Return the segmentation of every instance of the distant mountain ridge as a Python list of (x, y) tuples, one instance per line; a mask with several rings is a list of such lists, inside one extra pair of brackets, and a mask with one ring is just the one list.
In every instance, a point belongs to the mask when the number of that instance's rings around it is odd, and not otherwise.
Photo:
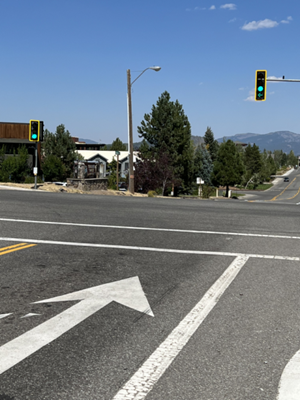
[(249, 133), (243, 134), (238, 134), (231, 136), (225, 136), (227, 137), (216, 139), (221, 143), (224, 139), (227, 140), (237, 141), (253, 145), (255, 143), (260, 149), (262, 152), (264, 149), (272, 151), (277, 150), (281, 150), (288, 154), (292, 149), (296, 155), (300, 155), (300, 135), (289, 131), (277, 131), (272, 133), (262, 134)]
[[(234, 135), (216, 139), (220, 143), (222, 143), (224, 139), (226, 140), (230, 139), (231, 140), (253, 145), (255, 143), (260, 149), (262, 152), (264, 149), (272, 151), (277, 150), (281, 150), (288, 154), (292, 149), (295, 155), (300, 155), (300, 134), (295, 133), (288, 131), (277, 131), (265, 134), (247, 133)], [(195, 147), (204, 142), (204, 137), (191, 135), (191, 137)], [(142, 142), (133, 143), (134, 150), (138, 150)], [(97, 143), (93, 141), (88, 139), (79, 139), (80, 141), (84, 141), (87, 143)]]

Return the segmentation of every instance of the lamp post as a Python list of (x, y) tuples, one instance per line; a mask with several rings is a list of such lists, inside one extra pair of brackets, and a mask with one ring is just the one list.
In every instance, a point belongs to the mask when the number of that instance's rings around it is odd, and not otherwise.
[(127, 91), (128, 113), (128, 128), (129, 160), (129, 189), (130, 193), (134, 194), (134, 181), (133, 158), (133, 143), (132, 120), (132, 111), (131, 92), (131, 88), (133, 84), (146, 70), (151, 69), (155, 71), (158, 71), (162, 68), (158, 66), (153, 66), (155, 67), (149, 67), (142, 71), (142, 72), (135, 80), (131, 82), (131, 76), (130, 69), (127, 70)]

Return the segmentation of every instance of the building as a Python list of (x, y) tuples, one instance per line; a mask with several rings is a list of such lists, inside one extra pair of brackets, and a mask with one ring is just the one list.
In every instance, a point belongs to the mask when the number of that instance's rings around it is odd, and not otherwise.
[(77, 137), (71, 137), (76, 146), (76, 150), (85, 151), (91, 150), (95, 151), (103, 149), (105, 146), (105, 144), (95, 143), (87, 143), (84, 141), (79, 141), (79, 138)]
[[(5, 153), (7, 157), (17, 152), (18, 147), (23, 145), (27, 148), (29, 156), (28, 159), (28, 163), (31, 168), (34, 164), (35, 148), (35, 143), (29, 141), (29, 123), (0, 122), (0, 147), (5, 146)], [(39, 142), (37, 147), (38, 149), (38, 168), (40, 167), (41, 159), (41, 142)], [(42, 142), (42, 136), (41, 139)]]
[[(105, 177), (109, 175), (108, 168), (108, 164), (115, 160), (117, 161), (117, 156), (115, 151), (104, 150), (100, 151), (90, 150), (77, 150), (78, 154), (82, 156), (86, 162), (91, 162), (99, 164), (100, 177)], [(119, 158), (119, 165), (120, 177), (125, 178), (129, 171), (129, 151), (120, 151)], [(138, 152), (134, 152), (133, 155), (134, 163), (138, 157)]]

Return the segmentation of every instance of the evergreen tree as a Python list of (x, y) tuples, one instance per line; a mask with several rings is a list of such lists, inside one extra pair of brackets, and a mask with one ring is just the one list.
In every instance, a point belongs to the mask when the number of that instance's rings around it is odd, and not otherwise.
[(127, 149), (127, 145), (122, 142), (119, 138), (116, 138), (112, 143), (111, 147), (110, 148), (111, 151), (126, 151)]
[(201, 145), (197, 147), (195, 154), (194, 164), (195, 172), (195, 178), (197, 177), (201, 177), (201, 179), (206, 183), (204, 184), (210, 185), (211, 183), (211, 175), (213, 170), (213, 166), (210, 154), (207, 149), (207, 148)]
[(287, 161), (288, 165), (289, 165), (293, 166), (298, 165), (298, 160), (297, 155), (296, 157), (293, 151), (294, 150), (291, 150), (287, 157)]
[(254, 174), (260, 173), (262, 166), (262, 158), (259, 149), (259, 147), (254, 144), (251, 147), (250, 143), (246, 148), (244, 154), (244, 164), (246, 168), (247, 173), (247, 177), (251, 178)]
[[(56, 132), (54, 134), (45, 129), (44, 140), (42, 144), (43, 161), (42, 162), (42, 169), (46, 159), (48, 157), (51, 155), (61, 160), (62, 164), (64, 165), (65, 177), (70, 177), (73, 170), (74, 162), (78, 158), (78, 154), (76, 151), (76, 147), (74, 143), (68, 130), (65, 130), (65, 126), (62, 124), (56, 128)], [(51, 164), (55, 165), (55, 170), (57, 170), (59, 163), (52, 158)]]
[(204, 142), (208, 151), (210, 154), (212, 162), (214, 162), (216, 159), (219, 146), (218, 142), (214, 139), (214, 135), (210, 127), (207, 127), (207, 129), (204, 136)]
[(191, 144), (191, 129), (190, 124), (181, 104), (177, 100), (174, 102), (170, 101), (170, 95), (166, 90), (159, 98), (156, 104), (152, 106), (151, 114), (144, 114), (144, 119), (138, 129), (139, 137), (144, 138), (149, 143), (153, 157), (156, 158), (159, 152), (167, 153), (170, 161), (170, 165), (174, 168), (174, 174), (180, 177), (185, 187), (189, 187), (192, 183), (193, 161), (193, 152)]
[(144, 138), (140, 146), (139, 151), (140, 154), (143, 159), (146, 159), (152, 157), (151, 148), (148, 143)]
[(214, 164), (212, 179), (213, 184), (217, 186), (226, 186), (226, 197), (228, 197), (228, 193), (229, 187), (240, 183), (243, 174), (245, 170), (242, 159), (240, 154), (237, 150), (234, 142), (230, 140), (222, 143), (219, 149), (217, 159)]

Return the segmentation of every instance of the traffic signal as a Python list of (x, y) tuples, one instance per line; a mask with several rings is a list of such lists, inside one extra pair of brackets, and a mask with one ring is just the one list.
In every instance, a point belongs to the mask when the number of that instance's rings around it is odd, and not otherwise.
[(267, 75), (267, 71), (265, 70), (258, 70), (256, 71), (255, 84), (255, 101), (265, 101), (266, 99), (266, 95)]
[(40, 132), (40, 121), (38, 120), (30, 120), (29, 129), (29, 140), (33, 142), (39, 142)]

